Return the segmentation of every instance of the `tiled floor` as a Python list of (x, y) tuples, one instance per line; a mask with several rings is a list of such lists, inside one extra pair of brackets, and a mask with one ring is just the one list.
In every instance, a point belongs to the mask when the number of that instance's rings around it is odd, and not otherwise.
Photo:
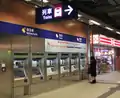
[(106, 98), (120, 98), (120, 91), (118, 91), (108, 97)]
[(97, 80), (100, 82), (114, 83), (120, 83), (120, 72), (114, 71), (116, 72), (108, 73), (101, 75), (97, 76)]
[(29, 98), (96, 98), (101, 95), (105, 93), (106, 92), (108, 92), (110, 88), (118, 86), (114, 84), (101, 84), (99, 83), (94, 85), (90, 84), (86, 81), (84, 81), (64, 88), (61, 88), (57, 90), (46, 93), (41, 94), (37, 96), (31, 97)]
[(120, 86), (118, 82), (120, 81), (120, 73), (118, 72), (112, 72), (114, 73), (107, 74), (100, 76), (97, 77), (98, 83), (94, 84), (89, 84), (87, 80), (83, 81), (80, 82), (72, 85), (70, 85), (66, 87), (62, 88), (52, 91), (46, 93), (42, 93), (42, 94), (31, 97), (28, 98), (120, 98)]

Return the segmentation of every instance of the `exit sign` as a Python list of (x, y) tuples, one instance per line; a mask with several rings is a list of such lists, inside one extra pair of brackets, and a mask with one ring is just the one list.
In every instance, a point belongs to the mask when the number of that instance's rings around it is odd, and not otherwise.
[(44, 7), (36, 8), (36, 24), (43, 24), (48, 22), (57, 21), (55, 20), (69, 19), (77, 18), (77, 14), (78, 14), (75, 8), (71, 5), (67, 5), (57, 4), (58, 5), (54, 5), (51, 7), (48, 6)]

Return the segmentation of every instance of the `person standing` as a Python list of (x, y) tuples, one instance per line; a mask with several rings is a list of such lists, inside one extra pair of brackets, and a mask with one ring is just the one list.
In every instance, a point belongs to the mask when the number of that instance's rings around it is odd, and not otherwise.
[(96, 83), (96, 61), (94, 57), (95, 56), (91, 56), (90, 60), (91, 60), (89, 68), (89, 73), (91, 76), (90, 84), (91, 83)]

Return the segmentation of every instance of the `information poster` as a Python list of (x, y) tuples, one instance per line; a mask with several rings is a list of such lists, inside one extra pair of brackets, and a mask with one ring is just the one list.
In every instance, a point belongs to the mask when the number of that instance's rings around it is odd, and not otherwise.
[(49, 39), (45, 39), (45, 52), (75, 52), (86, 53), (87, 45), (84, 43), (71, 42), (67, 41), (57, 40)]

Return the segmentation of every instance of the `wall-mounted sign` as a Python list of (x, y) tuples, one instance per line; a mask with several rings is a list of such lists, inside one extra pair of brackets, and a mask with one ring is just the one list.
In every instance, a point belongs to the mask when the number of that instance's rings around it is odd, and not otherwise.
[(82, 43), (81, 41), (81, 43), (75, 42), (66, 41), (58, 40), (49, 39), (45, 39), (45, 51), (48, 52), (75, 52), (86, 53), (87, 49), (86, 51), (87, 47), (86, 43)]
[(46, 6), (47, 7), (36, 8), (36, 23), (39, 24), (43, 24), (44, 23), (53, 21), (63, 19), (68, 19), (77, 18), (77, 12), (73, 6), (69, 5), (66, 5), (59, 4), (55, 5), (52, 5), (52, 7)]
[(65, 34), (57, 32), (47, 30), (35, 28), (25, 26), (13, 24), (5, 22), (1, 22), (0, 20), (0, 31), (1, 33), (5, 33), (19, 35), (23, 35), (28, 36), (28, 35), (30, 36), (42, 38), (51, 39), (65, 41), (73, 42), (78, 43), (82, 43), (86, 44), (86, 38), (75, 36), (67, 34)]
[(100, 44), (107, 45), (112, 45), (112, 38), (107, 37), (102, 35), (101, 36), (100, 34), (99, 39)]
[(114, 46), (119, 47), (120, 47), (120, 40), (114, 40)]
[(92, 36), (94, 37), (90, 36), (90, 43), (98, 44), (99, 42), (99, 35), (94, 35)]
[(103, 35), (93, 35), (93, 44), (99, 44), (103, 45), (116, 47), (120, 47), (120, 40), (117, 40)]
[(23, 33), (31, 36), (38, 36), (38, 35), (34, 30), (34, 28), (29, 28), (31, 27), (27, 28), (29, 27), (23, 27), (21, 30)]

